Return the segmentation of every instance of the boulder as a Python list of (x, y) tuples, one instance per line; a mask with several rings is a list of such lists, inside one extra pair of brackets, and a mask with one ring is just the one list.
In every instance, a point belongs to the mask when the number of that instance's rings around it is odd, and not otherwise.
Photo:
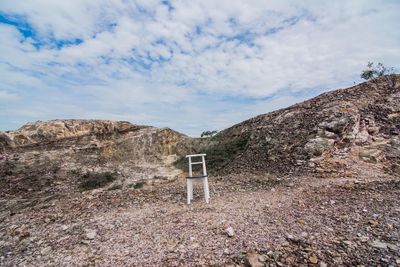
[(372, 163), (376, 163), (383, 159), (383, 155), (384, 156), (381, 150), (376, 149), (372, 148), (364, 148), (366, 149), (362, 149), (359, 153), (359, 157), (365, 161), (368, 162)]
[(319, 137), (312, 139), (307, 142), (304, 147), (305, 152), (309, 155), (313, 157), (317, 157), (321, 155), (322, 155), (322, 153), (330, 149), (335, 142), (335, 140), (330, 139), (326, 138)]

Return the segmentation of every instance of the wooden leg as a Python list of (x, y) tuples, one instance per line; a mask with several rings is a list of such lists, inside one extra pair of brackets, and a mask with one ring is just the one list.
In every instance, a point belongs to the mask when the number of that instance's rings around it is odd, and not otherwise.
[(210, 199), (209, 194), (208, 179), (209, 178), (204, 178), (203, 184), (204, 188), (204, 192), (205, 198), (206, 203), (209, 203), (209, 197)]
[(193, 180), (189, 180), (190, 182), (190, 199), (193, 200)]
[(190, 204), (191, 197), (190, 192), (191, 192), (190, 188), (190, 184), (191, 182), (188, 178), (187, 180), (187, 204)]
[(189, 199), (192, 200), (193, 200), (193, 181), (189, 179), (188, 182), (189, 186), (189, 190), (188, 195), (189, 193)]

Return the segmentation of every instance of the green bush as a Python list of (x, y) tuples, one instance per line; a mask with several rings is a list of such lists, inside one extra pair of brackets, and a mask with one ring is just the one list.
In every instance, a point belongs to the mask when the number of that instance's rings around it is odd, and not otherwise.
[(201, 138), (206, 137), (212, 137), (218, 133), (218, 131), (214, 130), (212, 131), (205, 131), (201, 133)]
[[(225, 167), (231, 162), (241, 153), (245, 150), (250, 136), (245, 134), (241, 136), (230, 139), (229, 137), (228, 141), (225, 141), (223, 136), (218, 135), (212, 138), (214, 139), (211, 144), (201, 151), (198, 150), (202, 148), (192, 148), (193, 154), (198, 153), (203, 153), (207, 154), (206, 161), (208, 173), (213, 174), (217, 174)], [(174, 165), (182, 170), (187, 171), (188, 169), (188, 163), (185, 155), (176, 161)], [(198, 169), (200, 170), (202, 166), (198, 165)], [(196, 172), (197, 168), (192, 171)]]
[(146, 182), (140, 181), (138, 182), (129, 184), (127, 187), (129, 188), (140, 189), (144, 187), (145, 183)]
[(80, 184), (79, 186), (82, 191), (90, 190), (103, 187), (108, 184), (116, 180), (117, 178), (117, 174), (113, 172), (105, 172), (99, 173), (87, 172), (82, 176), (83, 180)]
[(368, 80), (373, 78), (380, 77), (385, 75), (394, 73), (394, 69), (385, 67), (382, 63), (378, 63), (374, 68), (374, 63), (372, 62), (368, 62), (367, 67), (367, 69), (363, 70), (360, 76), (362, 78), (366, 80)]

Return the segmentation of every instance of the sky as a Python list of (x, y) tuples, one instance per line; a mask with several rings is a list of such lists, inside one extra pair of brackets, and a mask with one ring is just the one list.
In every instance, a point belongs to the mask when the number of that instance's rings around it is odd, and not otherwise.
[(171, 128), (194, 137), (207, 130), (221, 130), (249, 118), (297, 103), (326, 91), (350, 86), (361, 81), (360, 73), (368, 61), (379, 62), (399, 70), (400, 56), (400, 0), (366, 1), (338, 1), (192, 0), (188, 1), (120, 0), (71, 0), (65, 1), (43, 0), (0, 0), (0, 130), (13, 130), (30, 121), (57, 119), (96, 119), (127, 120), (133, 123)]

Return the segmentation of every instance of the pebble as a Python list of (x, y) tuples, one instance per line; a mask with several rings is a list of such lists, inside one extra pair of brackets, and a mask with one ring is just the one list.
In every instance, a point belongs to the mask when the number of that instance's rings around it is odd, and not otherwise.
[(87, 230), (86, 234), (86, 238), (92, 240), (96, 237), (97, 234), (96, 231), (92, 230)]
[(354, 246), (353, 242), (347, 240), (342, 242), (347, 246), (351, 247)]
[(264, 265), (263, 260), (264, 259), (260, 257), (260, 255), (254, 252), (252, 253), (248, 253), (246, 257), (247, 265), (253, 267), (263, 267)]
[(51, 252), (52, 248), (51, 246), (48, 246), (44, 248), (41, 250), (41, 255), (45, 256), (49, 254)]
[(318, 263), (318, 258), (314, 255), (312, 256), (310, 256), (309, 259), (310, 263), (314, 264)]
[(369, 224), (373, 226), (376, 226), (380, 223), (375, 220), (369, 220)]
[(380, 241), (379, 240), (375, 240), (369, 244), (371, 245), (371, 246), (375, 248), (384, 249), (386, 249), (388, 246), (388, 244)]
[(381, 260), (380, 258), (381, 262), (387, 263), (390, 261), (386, 258), (381, 258)]
[(226, 233), (229, 237), (233, 237), (234, 235), (234, 231), (232, 227), (229, 227), (226, 229)]

